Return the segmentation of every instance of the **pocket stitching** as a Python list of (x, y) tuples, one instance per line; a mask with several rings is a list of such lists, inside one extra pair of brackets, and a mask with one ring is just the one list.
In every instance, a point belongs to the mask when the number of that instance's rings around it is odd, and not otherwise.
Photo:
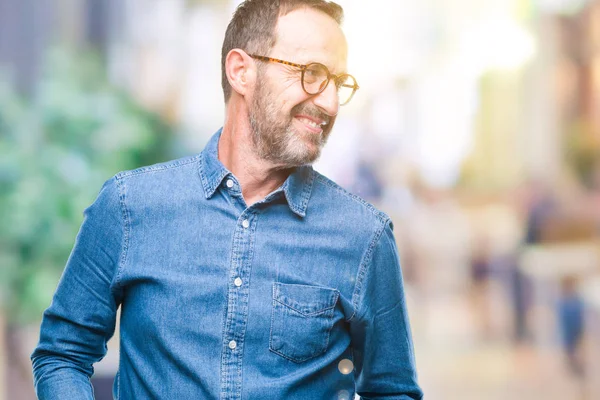
[[(269, 351), (270, 351), (286, 359), (296, 363), (307, 361), (320, 355), (326, 352), (329, 345), (331, 331), (333, 327), (333, 323), (329, 324), (329, 328), (327, 330), (325, 344), (322, 351), (318, 353), (305, 358), (297, 358), (286, 355), (273, 348), (273, 330), (275, 315), (276, 303), (278, 303), (295, 311), (304, 316), (312, 316), (334, 309), (339, 297), (339, 291), (336, 289), (326, 288), (334, 291), (334, 300), (333, 305), (321, 310), (307, 314), (300, 311), (276, 299), (276, 293), (278, 293), (278, 282), (275, 282), (272, 287), (272, 306), (270, 330), (269, 341)], [(333, 320), (333, 315), (328, 318)]]
[(277, 299), (274, 298), (273, 300), (274, 304), (276, 302), (295, 311), (300, 314), (307, 317), (314, 316), (325, 312), (335, 307), (336, 304), (339, 296), (339, 293), (336, 289), (333, 301), (333, 305), (327, 307), (310, 313), (306, 313)]
[[(285, 306), (306, 316), (315, 315), (321, 312), (323, 312), (335, 307), (339, 298), (339, 290), (327, 287), (310, 285), (291, 284), (287, 284), (279, 282), (274, 282), (272, 290), (272, 299)], [(282, 294), (280, 288), (281, 288), (286, 286), (304, 286), (313, 288), (324, 289), (328, 291), (333, 292), (334, 295), (332, 301), (327, 303), (331, 303), (331, 305), (321, 309), (308, 313), (298, 310), (297, 308), (281, 299), (287, 299), (288, 297), (284, 294)]]

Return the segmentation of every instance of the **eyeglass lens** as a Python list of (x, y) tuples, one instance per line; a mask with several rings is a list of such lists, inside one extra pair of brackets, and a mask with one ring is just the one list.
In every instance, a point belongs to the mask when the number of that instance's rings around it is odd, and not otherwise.
[[(321, 64), (314, 63), (308, 65), (303, 74), (303, 86), (305, 91), (310, 94), (317, 94), (324, 90), (328, 82), (329, 72), (325, 66)], [(339, 102), (341, 105), (345, 104), (350, 100), (356, 89), (356, 81), (351, 75), (342, 75), (336, 78), (335, 84), (337, 88)]]

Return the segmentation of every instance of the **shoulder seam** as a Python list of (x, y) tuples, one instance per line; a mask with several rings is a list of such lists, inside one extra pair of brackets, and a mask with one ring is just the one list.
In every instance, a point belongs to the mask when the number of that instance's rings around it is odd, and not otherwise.
[(125, 197), (125, 193), (121, 179), (118, 173), (115, 178), (117, 185), (119, 197), (119, 202), (121, 207), (121, 211), (123, 222), (123, 236), (122, 243), (121, 254), (119, 258), (119, 263), (117, 271), (115, 275), (115, 282), (119, 288), (121, 285), (121, 279), (124, 267), (125, 267), (128, 251), (129, 246), (130, 230), (130, 219), (129, 212), (126, 205)]
[(353, 312), (351, 316), (345, 321), (350, 322), (356, 316), (359, 311), (359, 298), (361, 293), (363, 281), (368, 269), (368, 267), (372, 259), (373, 252), (383, 233), (388, 223), (392, 223), (388, 216), (388, 218), (382, 221), (375, 231), (367, 249), (364, 254), (361, 260), (354, 290), (351, 302), (352, 302)]
[(314, 171), (317, 180), (340, 193), (341, 194), (366, 208), (370, 211), (376, 216), (383, 222), (389, 220), (390, 218), (388, 215), (360, 197), (348, 191), (337, 184), (328, 178), (316, 171)]
[(142, 167), (132, 170), (122, 171), (116, 174), (116, 178), (122, 178), (146, 173), (155, 172), (171, 169), (197, 162), (200, 158), (201, 153), (189, 156), (173, 160)]

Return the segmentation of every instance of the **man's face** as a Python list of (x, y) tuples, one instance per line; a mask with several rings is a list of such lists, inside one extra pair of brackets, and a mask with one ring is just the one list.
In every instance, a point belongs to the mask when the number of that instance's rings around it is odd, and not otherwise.
[[(318, 158), (334, 124), (339, 106), (334, 83), (330, 82), (325, 91), (317, 95), (309, 96), (301, 87), (301, 72), (296, 68), (280, 64), (269, 63), (260, 66), (255, 87), (250, 101), (249, 114), (255, 150), (259, 157), (284, 168), (312, 163)], [(333, 74), (345, 73), (347, 48), (344, 35), (335, 21), (325, 14), (309, 8), (302, 8), (280, 17), (276, 29), (277, 41), (269, 56), (301, 64), (316, 62), (326, 65)]]

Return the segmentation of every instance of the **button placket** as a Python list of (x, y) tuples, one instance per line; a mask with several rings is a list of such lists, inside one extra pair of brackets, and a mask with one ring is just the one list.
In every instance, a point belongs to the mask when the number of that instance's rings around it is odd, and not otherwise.
[[(231, 259), (230, 282), (228, 286), (228, 307), (227, 318), (223, 335), (223, 340), (222, 367), (224, 372), (221, 377), (222, 388), (233, 392), (239, 389), (241, 380), (241, 368), (244, 351), (244, 339), (247, 322), (250, 271), (251, 267), (253, 241), (252, 236), (254, 232), (251, 223), (257, 215), (247, 209), (239, 215), (235, 227)], [(236, 191), (236, 185), (234, 181), (232, 191)]]

